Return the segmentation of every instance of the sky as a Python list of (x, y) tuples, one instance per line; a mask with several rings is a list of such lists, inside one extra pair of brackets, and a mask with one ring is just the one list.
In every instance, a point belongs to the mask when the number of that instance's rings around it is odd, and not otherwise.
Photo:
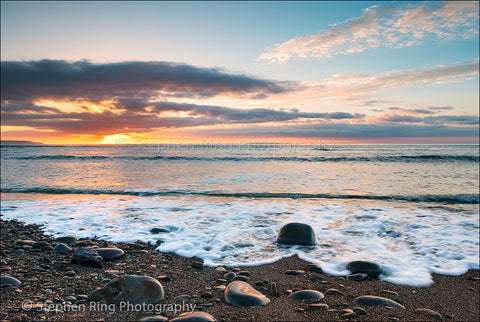
[(180, 143), (300, 142), (369, 143), (478, 143), (479, 123), (479, 1), (419, 1), (264, 1), (191, 1), (97, 1), (1, 1), (1, 140), (24, 140), (49, 144)]

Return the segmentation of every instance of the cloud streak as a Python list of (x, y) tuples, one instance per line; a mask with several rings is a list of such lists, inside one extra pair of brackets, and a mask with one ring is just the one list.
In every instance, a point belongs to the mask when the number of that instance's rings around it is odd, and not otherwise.
[(435, 125), (398, 124), (394, 123), (370, 124), (330, 123), (319, 123), (317, 124), (302, 124), (286, 125), (275, 127), (247, 127), (231, 129), (193, 129), (189, 133), (202, 136), (231, 137), (261, 137), (304, 138), (368, 138), (372, 139), (385, 138), (449, 137), (475, 137), (479, 135), (478, 127), (470, 127)]
[(190, 97), (212, 97), (220, 95), (230, 95), (235, 97), (264, 98), (272, 94), (280, 93), (292, 90), (292, 84), (285, 82), (281, 83), (243, 75), (230, 74), (222, 70), (213, 68), (200, 68), (189, 65), (166, 62), (124, 62), (104, 64), (94, 64), (87, 61), (68, 62), (61, 60), (42, 60), (21, 62), (7, 61), (1, 63), (1, 84), (2, 100), (10, 100), (33, 101), (40, 98), (55, 100), (66, 99), (71, 100), (80, 99), (94, 101), (106, 100), (114, 96), (121, 97), (145, 97), (149, 98), (161, 96)]
[(408, 4), (397, 8), (390, 6), (380, 7), (376, 6), (367, 8), (361, 16), (348, 20), (344, 23), (312, 35), (302, 36), (294, 38), (282, 43), (276, 44), (274, 48), (261, 54), (258, 59), (274, 63), (283, 63), (295, 57), (304, 58), (324, 58), (362, 52), (369, 49), (380, 47), (399, 48), (417, 45), (427, 39), (462, 39), (472, 38), (478, 35), (478, 17), (479, 5), (477, 1), (451, 1), (449, 2), (440, 2), (413, 4)]
[[(376, 76), (353, 74), (337, 74), (323, 82), (309, 83), (297, 83), (266, 80), (249, 76), (232, 74), (216, 69), (205, 69), (187, 65), (159, 62), (129, 62), (106, 64), (94, 64), (84, 61), (69, 63), (62, 61), (43, 60), (24, 62), (2, 62), (1, 85), (2, 92), (1, 117), (2, 126), (19, 127), (39, 131), (42, 137), (76, 135), (103, 137), (123, 133), (153, 133), (160, 130), (192, 135), (312, 138), (328, 137), (333, 138), (354, 138), (475, 136), (478, 131), (478, 116), (436, 115), (455, 108), (448, 106), (410, 108), (390, 107), (388, 113), (374, 117), (359, 113), (351, 113), (343, 111), (325, 112), (302, 112), (297, 109), (237, 108), (214, 105), (186, 103), (177, 98), (194, 97), (198, 99), (220, 96), (232, 96), (236, 98), (248, 98), (254, 102), (261, 100), (279, 99), (284, 106), (298, 106), (301, 100), (338, 97), (349, 98), (386, 89), (423, 83), (435, 83), (439, 80), (447, 81), (478, 73), (478, 61), (458, 63), (452, 65), (392, 72)], [(370, 105), (387, 101), (371, 100)], [(287, 104), (290, 98), (294, 104)]]
[[(449, 65), (442, 65), (419, 69), (413, 69), (389, 72), (379, 75), (369, 75), (348, 73), (338, 74), (334, 74), (333, 77), (319, 82), (305, 82), (302, 88), (295, 93), (297, 99), (304, 99), (309, 100), (323, 98), (333, 98), (340, 97), (344, 100), (353, 100), (364, 95), (394, 88), (407, 87), (422, 84), (433, 84), (454, 82), (479, 73), (479, 60), (473, 60), (471, 61), (454, 63)], [(377, 100), (370, 100), (370, 105), (374, 104)], [(286, 97), (291, 94), (285, 93)]]

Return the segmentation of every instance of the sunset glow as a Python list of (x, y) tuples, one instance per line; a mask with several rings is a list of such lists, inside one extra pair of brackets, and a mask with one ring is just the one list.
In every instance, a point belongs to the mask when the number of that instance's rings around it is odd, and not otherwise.
[[(119, 141), (156, 143), (213, 141), (288, 142), (385, 143), (477, 143), (479, 128), (479, 95), (478, 2), (393, 2), (388, 6), (381, 2), (354, 2), (347, 7), (322, 1), (266, 3), (245, 2), (225, 4), (211, 3), (118, 2), (109, 16), (103, 16), (105, 3), (96, 2), (68, 4), (45, 2), (2, 2), (2, 63), (1, 140), (19, 140), (55, 144), (115, 144)], [(181, 17), (196, 8), (203, 13), (188, 20), (182, 28), (172, 28)], [(88, 14), (106, 21), (105, 25), (93, 28), (83, 17)], [(266, 21), (260, 13), (267, 8), (274, 11), (278, 19)], [(143, 15), (117, 20), (110, 18), (116, 16), (129, 17), (132, 7)], [(299, 12), (292, 24), (284, 25), (291, 11)], [(130, 30), (136, 37), (122, 38), (125, 30)], [(36, 30), (30, 33), (24, 29), (26, 25), (36, 25)], [(188, 39), (198, 39), (193, 51)], [(62, 28), (66, 23), (71, 27), (71, 35)], [(228, 17), (229, 24), (217, 17)], [(236, 14), (246, 10), (250, 16)], [(123, 39), (107, 43), (105, 39)], [(24, 21), (23, 15), (35, 20)], [(155, 21), (152, 28), (146, 21)]]

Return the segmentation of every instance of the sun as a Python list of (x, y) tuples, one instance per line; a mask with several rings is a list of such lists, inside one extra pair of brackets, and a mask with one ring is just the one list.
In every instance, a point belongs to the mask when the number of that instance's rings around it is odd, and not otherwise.
[(97, 143), (102, 144), (118, 144), (122, 145), (132, 143), (132, 139), (133, 139), (131, 135), (127, 133), (120, 133), (118, 134), (114, 134), (105, 136), (102, 140)]

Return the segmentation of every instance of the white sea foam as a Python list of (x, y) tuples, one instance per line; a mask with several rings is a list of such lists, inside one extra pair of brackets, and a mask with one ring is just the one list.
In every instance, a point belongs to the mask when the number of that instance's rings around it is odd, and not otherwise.
[[(352, 260), (373, 260), (385, 266), (380, 279), (393, 283), (415, 286), (426, 286), (432, 283), (430, 272), (453, 275), (463, 274), (469, 269), (479, 269), (479, 224), (478, 209), (460, 210), (441, 207), (420, 207), (416, 204), (388, 201), (307, 199), (273, 199), (198, 197), (193, 196), (163, 197), (68, 195), (3, 194), (2, 199), (2, 213), (5, 218), (15, 218), (30, 223), (45, 224), (46, 231), (57, 236), (72, 234), (82, 237), (98, 237), (113, 241), (132, 241), (141, 240), (154, 243), (158, 240), (163, 240), (158, 251), (173, 252), (185, 256), (196, 256), (204, 259), (206, 265), (255, 265), (267, 263), (295, 254), (310, 262), (320, 263), (325, 272), (335, 275), (347, 275), (346, 264)], [(276, 235), (280, 228), (288, 222), (302, 222), (311, 225), (316, 234), (317, 247), (285, 246), (276, 244)], [(169, 229), (171, 233), (153, 234), (149, 230), (154, 227), (163, 227)]]

